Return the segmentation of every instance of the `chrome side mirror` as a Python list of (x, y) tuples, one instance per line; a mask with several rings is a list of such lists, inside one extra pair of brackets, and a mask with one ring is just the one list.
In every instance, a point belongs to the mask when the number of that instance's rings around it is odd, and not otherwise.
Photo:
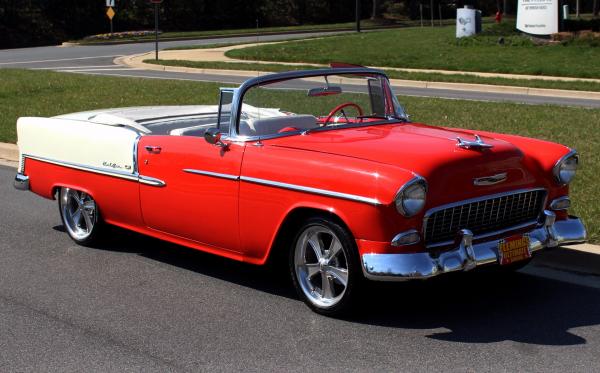
[(205, 131), (204, 135), (204, 139), (210, 144), (215, 145), (221, 147), (227, 147), (227, 144), (223, 143), (221, 140), (222, 134), (219, 130), (218, 128), (210, 128)]

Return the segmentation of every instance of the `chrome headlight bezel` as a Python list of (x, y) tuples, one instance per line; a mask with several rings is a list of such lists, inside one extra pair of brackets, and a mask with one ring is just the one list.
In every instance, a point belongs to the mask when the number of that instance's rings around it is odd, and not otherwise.
[(402, 186), (396, 194), (394, 201), (396, 209), (400, 214), (406, 217), (412, 217), (423, 211), (426, 202), (427, 190), (428, 189), (426, 180), (422, 177), (418, 175), (414, 177)]
[(559, 159), (556, 163), (553, 168), (553, 174), (556, 181), (559, 185), (566, 185), (570, 183), (574, 178), (576, 174), (579, 162), (579, 156), (577, 152), (572, 149), (565, 155)]

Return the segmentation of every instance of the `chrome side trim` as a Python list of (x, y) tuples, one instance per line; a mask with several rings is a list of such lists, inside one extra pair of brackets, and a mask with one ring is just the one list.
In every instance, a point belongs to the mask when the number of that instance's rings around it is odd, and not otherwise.
[(138, 182), (146, 185), (159, 186), (161, 187), (167, 185), (164, 181), (151, 177), (140, 175), (137, 172), (129, 173), (116, 170), (108, 170), (76, 163), (60, 161), (43, 157), (28, 155), (23, 155), (24, 158), (28, 158), (39, 161), (79, 170), (123, 179)]
[(343, 199), (375, 205), (383, 205), (380, 201), (375, 198), (371, 198), (362, 196), (338, 192), (322, 189), (291, 184), (280, 182), (256, 178), (251, 177), (241, 176), (240, 180), (252, 183), (276, 187), (286, 189), (304, 192), (314, 194)]
[(67, 162), (36, 156), (26, 155), (26, 157), (32, 159), (61, 166), (67, 167), (90, 172), (116, 177), (123, 178), (128, 180), (137, 181), (138, 179), (138, 173), (131, 173), (115, 170), (108, 170), (76, 163)]
[(183, 169), (183, 172), (201, 175), (208, 176), (230, 180), (234, 180), (236, 181), (240, 179), (240, 177), (235, 175), (219, 173), (201, 170), (193, 169)]
[(138, 179), (141, 184), (149, 185), (151, 186), (162, 187), (166, 186), (166, 183), (162, 180), (151, 177), (139, 175)]
[(21, 173), (17, 173), (14, 180), (13, 185), (17, 190), (29, 190), (30, 188), (29, 181), (29, 177)]
[[(471, 232), (467, 230), (462, 230), (459, 237), (460, 241), (454, 249), (435, 256), (427, 252), (400, 254), (362, 254), (362, 261), (363, 273), (368, 279), (380, 281), (402, 281), (414, 279), (425, 279), (456, 271), (467, 271), (481, 265), (499, 263), (498, 245), (502, 238), (474, 244)], [(586, 240), (587, 234), (585, 227), (579, 218), (571, 217), (565, 220), (555, 221), (555, 214), (549, 211), (545, 211), (545, 221), (543, 225), (528, 232), (529, 240), (529, 249), (532, 253), (546, 248), (583, 242)]]

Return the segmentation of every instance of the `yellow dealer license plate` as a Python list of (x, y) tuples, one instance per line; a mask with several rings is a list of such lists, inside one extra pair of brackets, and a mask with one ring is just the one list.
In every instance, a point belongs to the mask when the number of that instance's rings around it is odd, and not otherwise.
[(517, 235), (501, 240), (498, 244), (498, 250), (500, 258), (500, 265), (508, 265), (520, 261), (525, 260), (531, 257), (531, 253), (529, 247), (529, 237), (526, 235)]

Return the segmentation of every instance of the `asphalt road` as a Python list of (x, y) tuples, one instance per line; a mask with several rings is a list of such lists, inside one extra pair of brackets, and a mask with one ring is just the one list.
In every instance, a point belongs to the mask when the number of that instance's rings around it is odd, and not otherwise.
[[(204, 81), (214, 81), (239, 84), (246, 78), (214, 75), (141, 70), (113, 64), (113, 60), (117, 57), (153, 51), (154, 43), (135, 43), (133, 44), (84, 46), (70, 47), (44, 47), (6, 50), (0, 50), (0, 68), (12, 67), (38, 69), (48, 69), (65, 72), (115, 76), (123, 76), (144, 78), (173, 79)], [(548, 97), (498, 93), (403, 87), (395, 87), (396, 92), (401, 95), (428, 97), (438, 97), (450, 99), (462, 99), (480, 101), (515, 102), (531, 104), (551, 104), (600, 108), (600, 100)], [(220, 43), (232, 43), (257, 42), (257, 37), (218, 38), (199, 40), (166, 42), (160, 44), (160, 49), (169, 47), (185, 45), (201, 45)], [(260, 36), (259, 41), (272, 41), (293, 39), (332, 34), (334, 33), (309, 33), (305, 34)]]
[(479, 271), (428, 281), (373, 286), (357, 316), (343, 320), (320, 317), (295, 298), (288, 280), (270, 271), (216, 257), (113, 228), (102, 246), (90, 249), (75, 245), (62, 230), (56, 203), (12, 188), (15, 169), (0, 167), (0, 371), (161, 371), (392, 371), (502, 371), (587, 372), (600, 371), (600, 281), (588, 286), (552, 280), (525, 273), (501, 275)]

